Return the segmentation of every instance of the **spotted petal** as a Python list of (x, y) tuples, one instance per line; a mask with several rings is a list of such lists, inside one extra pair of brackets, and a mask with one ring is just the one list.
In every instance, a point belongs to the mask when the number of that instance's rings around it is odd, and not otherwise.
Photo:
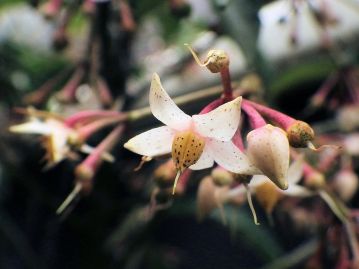
[(181, 131), (185, 130), (189, 128), (191, 123), (191, 117), (183, 112), (174, 102), (163, 88), (159, 77), (155, 72), (152, 79), (149, 98), (149, 102), (152, 113), (155, 117), (166, 125), (176, 130)]
[(212, 139), (208, 139), (207, 143), (208, 143), (211, 154), (215, 161), (217, 163), (221, 166), (229, 171), (240, 174), (252, 175), (255, 174), (262, 174), (249, 160), (246, 155), (239, 150), (231, 141), (220, 141)]
[(199, 115), (195, 115), (192, 117), (193, 119), (196, 131), (203, 136), (206, 137), (214, 138), (221, 141), (228, 141), (232, 138), (238, 127), (240, 119), (241, 105), (242, 97), (239, 97), (234, 100), (226, 103), (211, 111), (205, 114)]
[(144, 156), (154, 157), (170, 153), (171, 151), (172, 143), (175, 132), (174, 130), (166, 126), (155, 128), (140, 134), (134, 137), (124, 144), (124, 147), (131, 151)]
[(206, 144), (204, 149), (198, 161), (194, 164), (189, 167), (192, 170), (199, 170), (208, 168), (213, 166), (214, 162), (214, 160), (209, 149), (208, 144)]

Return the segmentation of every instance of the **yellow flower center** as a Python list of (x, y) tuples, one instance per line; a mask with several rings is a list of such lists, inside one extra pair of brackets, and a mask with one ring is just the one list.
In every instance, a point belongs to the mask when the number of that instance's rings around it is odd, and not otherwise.
[(173, 189), (174, 194), (178, 179), (180, 175), (185, 169), (194, 164), (198, 161), (203, 151), (205, 144), (205, 140), (201, 137), (191, 131), (185, 131), (176, 134), (173, 141), (172, 146), (172, 158), (175, 164), (175, 166), (178, 172), (176, 176)]
[(200, 157), (203, 151), (205, 144), (205, 140), (191, 131), (185, 131), (177, 134), (174, 138), (172, 146), (172, 158), (175, 164), (177, 170), (181, 172), (185, 169), (192, 165), (196, 163)]

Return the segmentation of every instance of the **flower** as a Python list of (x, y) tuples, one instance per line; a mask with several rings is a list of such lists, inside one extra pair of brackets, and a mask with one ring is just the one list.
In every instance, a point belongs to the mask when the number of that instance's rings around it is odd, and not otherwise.
[(17, 125), (11, 126), (10, 129), (11, 132), (19, 133), (36, 134), (43, 135), (43, 144), (46, 150), (46, 159), (48, 160), (48, 164), (51, 165), (57, 164), (66, 158), (67, 154), (70, 150), (69, 146), (67, 143), (67, 139), (71, 132), (71, 129), (67, 127), (60, 121), (56, 119), (52, 118), (47, 118), (43, 121), (36, 118), (31, 118), (30, 121)]
[(124, 147), (131, 151), (145, 156), (154, 157), (167, 154), (171, 152), (173, 160), (178, 171), (174, 185), (174, 190), (180, 173), (187, 168), (194, 170), (198, 170), (212, 167), (215, 162), (224, 168), (232, 172), (242, 174), (254, 174), (259, 172), (243, 153), (233, 144), (231, 140), (237, 129), (239, 124), (242, 98), (239, 97), (205, 114), (190, 116), (184, 113), (173, 101), (162, 87), (159, 76), (155, 73), (152, 79), (149, 97), (149, 101), (152, 114), (166, 126), (155, 128), (140, 134), (129, 140)]
[(289, 142), (286, 133), (280, 128), (267, 124), (248, 133), (247, 138), (248, 146), (247, 151), (248, 155), (256, 167), (261, 170), (261, 172), (276, 184), (279, 188), (284, 190), (288, 188), (287, 175), (289, 164)]
[[(73, 155), (71, 150), (73, 146), (77, 146), (80, 151), (84, 153), (89, 154), (93, 151), (92, 147), (86, 144), (78, 145), (70, 145), (69, 141), (70, 137), (77, 131), (74, 129), (70, 128), (64, 124), (64, 122), (58, 119), (50, 117), (46, 117), (44, 120), (40, 120), (36, 117), (31, 117), (29, 121), (21, 124), (11, 126), (9, 129), (11, 132), (29, 134), (37, 134), (43, 136), (42, 143), (46, 151), (47, 167), (52, 167), (60, 162), (65, 159)], [(113, 162), (113, 156), (105, 152), (102, 157), (103, 159), (108, 161)]]

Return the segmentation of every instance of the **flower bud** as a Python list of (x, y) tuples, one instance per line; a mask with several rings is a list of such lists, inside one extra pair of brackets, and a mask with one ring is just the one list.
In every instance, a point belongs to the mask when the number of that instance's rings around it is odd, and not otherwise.
[(289, 143), (292, 147), (299, 148), (305, 148), (308, 146), (308, 142), (312, 141), (314, 139), (315, 135), (314, 131), (310, 126), (310, 125), (305, 122), (297, 120), (287, 128), (286, 132), (287, 132), (288, 139)]
[(232, 184), (234, 180), (233, 174), (226, 170), (220, 167), (215, 167), (217, 168), (213, 169), (211, 175), (214, 183), (219, 186), (228, 186)]
[(247, 152), (249, 157), (255, 166), (274, 183), (281, 189), (284, 190), (288, 188), (287, 176), (289, 165), (289, 143), (285, 132), (280, 128), (267, 124), (248, 133), (247, 138), (248, 145)]
[(350, 169), (342, 169), (334, 175), (333, 186), (337, 192), (339, 196), (344, 200), (342, 201), (348, 201), (352, 199), (358, 189), (358, 176)]
[(343, 142), (343, 146), (347, 154), (353, 156), (359, 156), (359, 133), (353, 133), (345, 136)]
[(81, 188), (81, 192), (85, 194), (89, 194), (92, 190), (93, 186), (93, 180), (95, 173), (95, 172), (90, 166), (83, 164), (79, 164), (75, 169), (75, 171), (76, 181), (81, 184), (82, 190)]
[(348, 105), (341, 107), (338, 111), (336, 116), (336, 120), (341, 131), (342, 130), (348, 132), (352, 131), (359, 127), (359, 116), (358, 118), (359, 111), (359, 107), (356, 105)]
[(154, 180), (158, 187), (162, 189), (163, 188), (168, 188), (172, 186), (177, 172), (174, 164), (172, 160), (170, 160), (160, 165), (154, 172)]
[(325, 178), (323, 174), (317, 171), (314, 171), (310, 173), (306, 175), (305, 174), (304, 181), (305, 186), (313, 190), (317, 190), (323, 188), (325, 185)]
[(216, 208), (221, 208), (224, 201), (223, 197), (226, 195), (224, 195), (228, 190), (228, 186), (220, 187), (216, 186), (213, 181), (212, 177), (208, 176), (201, 180), (197, 193), (197, 205), (198, 219), (201, 221)]
[(260, 204), (267, 214), (271, 214), (275, 206), (278, 202), (282, 196), (282, 195), (278, 190), (276, 186), (270, 181), (266, 181), (259, 185), (255, 188), (256, 198), (259, 204)]
[(217, 73), (221, 72), (222, 69), (227, 68), (228, 68), (229, 64), (229, 58), (226, 52), (222, 50), (218, 50), (216, 49), (214, 50), (210, 50), (207, 55), (207, 57), (205, 63), (206, 67), (213, 73)]

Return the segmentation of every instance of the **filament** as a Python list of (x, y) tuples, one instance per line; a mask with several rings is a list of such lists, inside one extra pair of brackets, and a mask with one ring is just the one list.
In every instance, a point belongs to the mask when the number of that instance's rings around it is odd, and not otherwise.
[(189, 49), (194, 58), (196, 62), (199, 66), (204, 67), (208, 65), (208, 63), (203, 64), (200, 60), (195, 52), (189, 44), (185, 43), (184, 45)]
[(246, 188), (247, 198), (248, 203), (253, 216), (253, 220), (255, 224), (256, 225), (260, 225), (260, 223), (258, 221), (256, 213), (252, 200), (251, 194), (247, 184), (244, 184), (245, 188)]

